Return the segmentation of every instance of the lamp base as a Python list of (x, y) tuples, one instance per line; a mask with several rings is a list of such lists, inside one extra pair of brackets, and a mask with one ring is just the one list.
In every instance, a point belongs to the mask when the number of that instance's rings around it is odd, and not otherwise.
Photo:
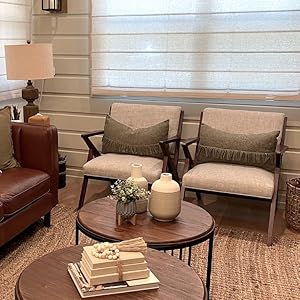
[(39, 111), (39, 109), (37, 105), (33, 103), (37, 98), (38, 100), (39, 94), (38, 89), (33, 87), (31, 80), (29, 80), (28, 79), (26, 88), (22, 89), (22, 98), (28, 102), (23, 108), (24, 120), (24, 122), (28, 122), (28, 118), (38, 113)]
[(24, 122), (28, 122), (29, 117), (30, 117), (38, 113), (39, 111), (39, 110), (38, 106), (33, 103), (32, 104), (28, 104), (23, 107)]

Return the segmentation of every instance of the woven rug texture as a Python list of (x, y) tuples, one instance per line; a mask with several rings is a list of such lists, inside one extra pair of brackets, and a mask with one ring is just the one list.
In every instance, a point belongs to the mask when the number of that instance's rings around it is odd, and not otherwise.
[[(300, 299), (300, 241), (291, 240), (287, 237), (283, 237), (275, 241), (275, 246), (267, 247), (265, 243), (265, 235), (260, 233), (247, 231), (235, 228), (221, 227), (216, 230), (214, 247), (211, 292), (211, 299), (242, 300), (267, 300)], [(38, 258), (52, 251), (74, 244), (75, 235), (74, 231), (76, 215), (74, 211), (59, 204), (53, 209), (52, 220), (52, 225), (49, 229), (38, 223), (33, 225), (11, 242), (0, 249), (0, 300), (14, 299), (14, 287), (18, 277), (24, 268)], [(205, 281), (205, 269), (207, 258), (207, 242), (193, 248), (192, 267)], [(81, 234), (81, 244), (90, 243), (90, 239)]]

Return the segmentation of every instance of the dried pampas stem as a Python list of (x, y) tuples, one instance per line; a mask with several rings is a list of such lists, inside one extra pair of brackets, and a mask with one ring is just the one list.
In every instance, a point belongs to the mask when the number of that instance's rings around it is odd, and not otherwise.
[(142, 237), (137, 237), (139, 238), (136, 238), (119, 242), (118, 243), (114, 243), (118, 248), (120, 251), (129, 252), (141, 252), (145, 253), (147, 250), (147, 245)]

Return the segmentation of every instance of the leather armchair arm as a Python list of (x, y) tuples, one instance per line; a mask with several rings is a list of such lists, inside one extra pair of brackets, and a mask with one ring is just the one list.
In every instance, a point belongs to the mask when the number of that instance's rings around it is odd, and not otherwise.
[(82, 134), (81, 136), (84, 141), (88, 147), (89, 148), (89, 152), (88, 159), (89, 161), (92, 157), (92, 156), (96, 157), (101, 155), (101, 153), (90, 139), (90, 137), (98, 135), (102, 135), (104, 134), (104, 130), (99, 130), (88, 133)]
[(4, 215), (3, 204), (4, 203), (0, 202), (0, 222), (4, 219)]
[(16, 158), (22, 167), (40, 170), (46, 172), (51, 178), (51, 192), (57, 201), (58, 179), (58, 136), (56, 127), (52, 126), (43, 126), (24, 123), (16, 123), (12, 122), (12, 137), (14, 148)]

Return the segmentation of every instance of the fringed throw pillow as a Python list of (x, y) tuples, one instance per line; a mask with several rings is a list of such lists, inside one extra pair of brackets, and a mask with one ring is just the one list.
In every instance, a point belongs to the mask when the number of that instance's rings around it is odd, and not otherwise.
[(111, 153), (128, 154), (142, 156), (147, 156), (159, 158), (163, 158), (163, 154), (159, 142), (163, 140), (167, 139), (168, 135), (169, 127), (169, 120), (167, 120), (149, 127), (144, 128), (140, 128), (134, 129), (124, 124), (119, 122), (108, 115), (106, 118), (104, 129), (104, 135), (102, 141), (102, 153)]
[(11, 116), (10, 109), (9, 107), (5, 107), (1, 109), (0, 110), (0, 170), (3, 170), (16, 167), (19, 167), (19, 163), (17, 161), (14, 157), (14, 151), (12, 142), (11, 131)]
[(235, 134), (221, 131), (204, 124), (202, 124), (200, 134), (200, 141), (195, 158), (195, 163), (198, 164), (209, 162), (218, 162), (238, 164), (259, 167), (272, 172), (275, 168), (275, 151), (277, 143), (277, 138), (280, 132), (278, 131), (274, 131), (265, 133), (253, 134)]

